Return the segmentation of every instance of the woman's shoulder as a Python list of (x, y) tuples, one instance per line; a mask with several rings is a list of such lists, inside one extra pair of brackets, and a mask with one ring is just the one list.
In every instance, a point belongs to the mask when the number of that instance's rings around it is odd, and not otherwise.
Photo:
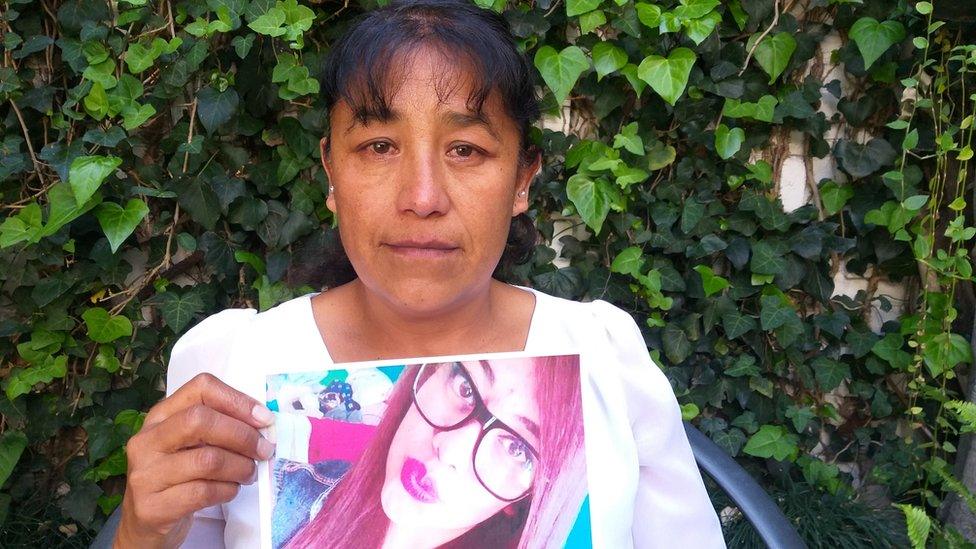
[(584, 325), (590, 330), (597, 327), (606, 332), (619, 334), (623, 331), (633, 334), (635, 330), (639, 337), (640, 331), (632, 315), (623, 309), (608, 302), (600, 299), (588, 301), (577, 301), (556, 297), (534, 289), (528, 289), (536, 295), (536, 304), (538, 316), (550, 320), (556, 319), (562, 322), (579, 325)]
[(302, 296), (282, 303), (263, 312), (250, 308), (231, 308), (212, 314), (182, 335), (173, 346), (167, 370), (167, 395), (200, 373), (208, 373), (222, 378), (227, 364), (227, 358), (238, 341), (254, 341), (246, 335), (256, 333), (271, 336), (269, 328), (286, 333), (292, 331), (289, 326), (302, 319), (303, 306), (307, 309), (309, 296)]

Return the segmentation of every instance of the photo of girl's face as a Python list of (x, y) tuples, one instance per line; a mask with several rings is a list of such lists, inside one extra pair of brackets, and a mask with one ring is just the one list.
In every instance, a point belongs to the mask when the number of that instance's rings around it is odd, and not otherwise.
[(536, 387), (532, 359), (506, 360), (503, 367), (494, 368), (489, 360), (424, 365), (414, 382), (414, 403), (407, 411), (392, 440), (388, 454), (381, 497), (382, 507), (388, 518), (399, 526), (463, 532), (482, 522), (531, 492), (533, 478), (538, 465), (539, 409), (535, 399)]

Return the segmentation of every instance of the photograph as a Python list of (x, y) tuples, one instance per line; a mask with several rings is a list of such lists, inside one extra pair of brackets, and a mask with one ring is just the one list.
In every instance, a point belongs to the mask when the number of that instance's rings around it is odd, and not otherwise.
[(270, 527), (262, 533), (267, 548), (333, 547), (401, 547), (496, 548), (591, 547), (578, 355), (493, 358), (488, 356), (389, 366), (340, 365), (318, 372), (283, 373), (267, 376), (266, 404), (275, 414), (274, 436), (278, 445), (269, 465), (270, 489), (260, 495), (271, 510)]

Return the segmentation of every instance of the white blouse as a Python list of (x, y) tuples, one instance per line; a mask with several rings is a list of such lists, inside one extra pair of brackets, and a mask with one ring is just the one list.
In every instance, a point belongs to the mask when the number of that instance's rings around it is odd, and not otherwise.
[[(593, 544), (594, 548), (663, 547), (688, 549), (725, 547), (719, 521), (711, 505), (682, 426), (679, 407), (668, 380), (650, 357), (637, 325), (629, 314), (603, 301), (580, 303), (533, 291), (537, 301), (524, 351), (536, 355), (580, 354), (586, 456)], [(253, 309), (229, 309), (211, 316), (185, 334), (174, 346), (168, 370), (167, 396), (198, 374), (206, 371), (262, 402), (265, 375), (293, 370), (326, 369), (334, 363), (314, 322), (310, 296), (302, 296), (259, 314)], [(219, 547), (222, 532), (224, 546), (231, 548), (259, 547), (258, 484), (243, 487), (233, 502), (199, 511), (184, 547)]]

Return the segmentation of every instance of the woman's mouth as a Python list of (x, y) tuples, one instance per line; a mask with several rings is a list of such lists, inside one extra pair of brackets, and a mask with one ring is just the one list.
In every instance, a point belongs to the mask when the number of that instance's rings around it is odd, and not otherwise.
[(407, 258), (422, 258), (429, 259), (444, 258), (452, 256), (461, 249), (458, 246), (452, 243), (444, 241), (420, 239), (421, 240), (403, 240), (384, 243), (386, 247), (395, 254)]
[(418, 501), (424, 503), (435, 503), (438, 499), (437, 492), (432, 479), (427, 474), (426, 466), (421, 462), (413, 458), (407, 458), (405, 461), (401, 470), (401, 482), (404, 488), (409, 495)]

